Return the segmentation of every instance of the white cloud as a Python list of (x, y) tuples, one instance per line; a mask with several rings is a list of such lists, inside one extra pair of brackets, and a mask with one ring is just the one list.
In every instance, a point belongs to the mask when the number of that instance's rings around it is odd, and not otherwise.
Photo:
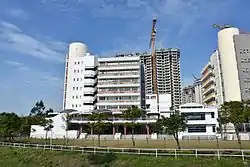
[(22, 67), (23, 65), (24, 64), (17, 61), (8, 60), (4, 60), (4, 64), (10, 65), (16, 67)]
[(19, 8), (14, 8), (6, 10), (6, 13), (10, 15), (12, 17), (20, 19), (26, 20), (30, 19), (30, 17), (23, 9)]
[(15, 52), (20, 53), (24, 55), (32, 56), (38, 58), (48, 61), (57, 63), (61, 63), (64, 62), (64, 55), (66, 51), (66, 44), (62, 42), (58, 41), (42, 41), (38, 39), (27, 34), (18, 27), (15, 25), (8, 22), (2, 21), (0, 21), (0, 50), (7, 52)]
[(54, 76), (47, 72), (40, 71), (36, 69), (30, 67), (18, 61), (8, 60), (4, 60), (4, 64), (14, 67), (18, 74), (20, 84), (30, 85), (38, 87), (53, 87), (58, 89), (62, 89), (63, 85), (63, 79), (59, 77)]

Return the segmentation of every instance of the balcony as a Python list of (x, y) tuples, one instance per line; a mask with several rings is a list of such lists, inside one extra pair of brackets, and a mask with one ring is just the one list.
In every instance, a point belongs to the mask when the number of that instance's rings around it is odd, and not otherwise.
[(209, 94), (209, 95), (204, 97), (203, 100), (204, 103), (210, 103), (211, 101), (215, 101), (215, 93), (213, 93)]
[(98, 100), (99, 103), (120, 103), (133, 102), (137, 102), (138, 101), (139, 103), (139, 99), (135, 99), (133, 100)]
[(126, 94), (128, 95), (133, 94), (138, 94), (141, 92), (138, 90), (133, 91), (129, 90), (125, 91), (127, 90), (119, 90), (109, 91), (101, 90), (100, 92), (99, 90), (97, 96), (103, 96), (107, 94), (109, 94), (113, 95), (118, 96), (117, 94), (127, 95)]
[(139, 78), (140, 73), (138, 72), (125, 72), (123, 73), (98, 73), (98, 79), (107, 78)]
[(212, 92), (215, 91), (215, 87), (214, 84), (211, 84), (211, 85), (205, 88), (204, 89), (202, 92), (203, 95), (207, 95)]
[(104, 82), (100, 81), (97, 83), (100, 85), (107, 85), (120, 84), (139, 84), (139, 82), (135, 82), (131, 80), (132, 81), (108, 81)]
[(139, 87), (140, 85), (140, 83), (138, 82), (132, 83), (134, 82), (105, 82), (101, 83), (99, 82), (97, 86), (99, 88), (114, 87)]
[(99, 65), (98, 69), (99, 71), (102, 70), (108, 70), (123, 69), (138, 69), (140, 68), (140, 64), (138, 63), (136, 64), (121, 64), (107, 65), (108, 64), (103, 65)]
[(213, 77), (209, 77), (205, 82), (202, 82), (202, 88), (205, 88), (212, 84), (213, 84), (214, 80), (214, 78)]

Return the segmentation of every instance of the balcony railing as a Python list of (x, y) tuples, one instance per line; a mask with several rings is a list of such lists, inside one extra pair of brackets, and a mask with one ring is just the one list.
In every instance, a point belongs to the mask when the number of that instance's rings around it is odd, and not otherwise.
[(108, 91), (102, 90), (104, 91), (98, 91), (98, 94), (106, 94), (111, 93), (109, 94), (118, 93), (139, 93), (141, 92), (137, 90), (135, 91), (128, 90), (128, 91), (117, 90), (115, 91)]
[(139, 99), (135, 99), (131, 100), (100, 100), (97, 102), (102, 103), (115, 103), (128, 102), (139, 102)]
[(137, 64), (100, 64), (99, 66), (100, 68), (111, 67), (124, 67), (137, 66), (139, 67), (139, 63), (135, 63)]
[(102, 76), (121, 76), (134, 75), (139, 75), (139, 73), (135, 72), (131, 72), (129, 73), (100, 73), (97, 75)]
[(99, 85), (107, 85), (120, 84), (139, 84), (139, 82), (127, 81), (128, 82), (119, 81), (121, 82), (117, 81), (111, 81), (107, 82), (98, 82)]

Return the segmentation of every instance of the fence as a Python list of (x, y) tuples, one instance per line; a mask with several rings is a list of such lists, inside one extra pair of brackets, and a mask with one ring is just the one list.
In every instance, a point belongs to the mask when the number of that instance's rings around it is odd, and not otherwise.
[(45, 150), (66, 151), (71, 151), (83, 153), (113, 153), (120, 154), (141, 155), (149, 155), (157, 157), (162, 156), (171, 156), (176, 158), (186, 156), (198, 158), (199, 157), (215, 157), (219, 160), (223, 157), (239, 157), (243, 160), (248, 159), (250, 159), (250, 150), (230, 149), (158, 149), (136, 148), (123, 148), (101, 147), (82, 147), (76, 146), (54, 145), (35, 144), (21, 143), (14, 143), (0, 142), (0, 146), (7, 147), (26, 148), (41, 149)]

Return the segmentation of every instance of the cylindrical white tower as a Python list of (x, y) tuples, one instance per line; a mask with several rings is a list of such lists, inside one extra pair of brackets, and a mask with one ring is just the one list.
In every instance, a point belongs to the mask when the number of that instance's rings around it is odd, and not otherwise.
[(227, 29), (220, 30), (218, 33), (218, 49), (220, 54), (221, 64), (222, 74), (222, 78), (224, 89), (224, 94), (225, 98), (224, 99), (226, 102), (231, 101), (241, 101), (241, 96), (239, 79), (238, 72), (236, 56), (235, 50), (235, 46), (233, 36), (239, 34), (239, 29), (237, 28), (225, 28)]
[(78, 42), (73, 42), (75, 43), (71, 43), (69, 46), (69, 57), (79, 57), (83, 56), (87, 53), (88, 49), (86, 44)]

